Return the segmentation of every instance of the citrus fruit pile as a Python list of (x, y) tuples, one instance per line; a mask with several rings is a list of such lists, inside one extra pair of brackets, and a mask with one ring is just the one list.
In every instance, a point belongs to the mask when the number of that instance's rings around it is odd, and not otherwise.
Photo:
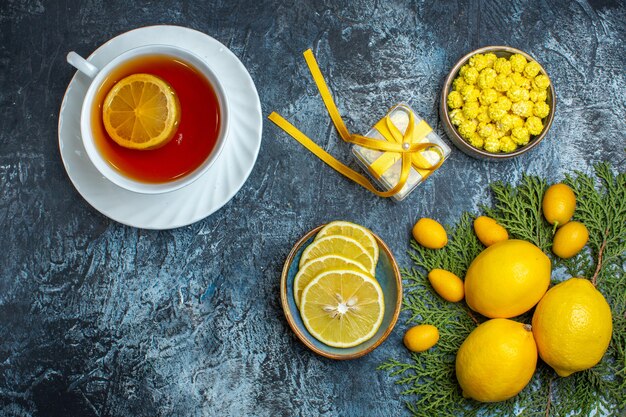
[(140, 150), (153, 149), (163, 146), (173, 138), (178, 127), (181, 113), (179, 100), (173, 88), (163, 79), (154, 75), (141, 73), (127, 76), (115, 84), (108, 93), (104, 100), (102, 114), (103, 123), (108, 134), (116, 143), (123, 147)]
[[(548, 289), (551, 277), (551, 260), (537, 246), (524, 240), (510, 239), (505, 228), (489, 217), (481, 216), (474, 221), (474, 232), (486, 248), (471, 262), (463, 280), (451, 272), (441, 269), (429, 270), (428, 278), (435, 292), (448, 302), (459, 302), (464, 298), (469, 308), (487, 319), (472, 331), (459, 348), (456, 358), (456, 376), (464, 396), (483, 402), (503, 401), (516, 395), (531, 381), (539, 357), (562, 377), (593, 367), (601, 360), (609, 345), (612, 334), (612, 314), (607, 301), (590, 280), (582, 278), (570, 278)], [(574, 213), (576, 202), (574, 192), (566, 184), (557, 184), (547, 190), (541, 203), (545, 219), (557, 229), (553, 243), (553, 251), (558, 257), (568, 258), (574, 256), (586, 245), (588, 234), (585, 225), (570, 221)], [(437, 221), (421, 219), (413, 230), (416, 241), (423, 246), (435, 250), (442, 248), (448, 240), (444, 229)], [(405, 334), (404, 343), (410, 351), (421, 352), (434, 346), (439, 338), (438, 330), (428, 323), (410, 328)], [(513, 319), (535, 308), (530, 324)]]
[(299, 263), (299, 269), (294, 279), (293, 289), (295, 302), (299, 309), (304, 325), (313, 337), (325, 344), (333, 347), (346, 348), (358, 345), (372, 338), (381, 325), (384, 313), (384, 299), (383, 292), (375, 277), (375, 272), (379, 254), (378, 244), (372, 233), (364, 227), (346, 221), (336, 221), (328, 224), (320, 230), (311, 244), (303, 250)]

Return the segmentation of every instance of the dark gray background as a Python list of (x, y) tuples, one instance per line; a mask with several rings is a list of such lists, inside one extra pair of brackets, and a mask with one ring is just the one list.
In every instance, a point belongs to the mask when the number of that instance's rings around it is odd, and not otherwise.
[[(624, 169), (625, 130), (626, 4), (612, 0), (515, 2), (489, 1), (419, 3), (407, 1), (294, 1), (138, 2), (126, 0), (54, 1), (0, 0), (0, 344), (0, 416), (202, 416), (393, 416), (406, 414), (400, 385), (375, 367), (391, 356), (408, 359), (400, 340), (406, 328), (402, 318), (389, 339), (371, 355), (348, 363), (322, 359), (306, 349), (289, 330), (279, 303), (280, 267), (294, 242), (309, 229), (333, 219), (347, 219), (370, 227), (390, 245), (402, 266), (408, 266), (409, 230), (418, 217), (429, 216), (452, 225), (462, 213), (489, 201), (488, 183), (496, 180), (517, 181), (525, 171), (556, 180), (575, 169), (589, 172), (592, 164), (605, 159)], [(240, 192), (219, 212), (191, 226), (162, 232), (133, 229), (109, 220), (90, 207), (73, 188), (63, 168), (57, 145), (58, 110), (66, 87), (75, 71), (64, 60), (71, 49), (86, 56), (108, 39), (133, 28), (160, 23), (183, 25), (205, 32), (227, 45), (246, 65), (259, 90), (264, 116), (276, 109), (333, 154), (348, 160), (348, 147), (336, 135), (300, 54), (312, 46), (350, 129), (363, 133), (395, 103), (406, 100), (441, 133), (436, 108), (443, 80), (453, 63), (470, 50), (489, 44), (507, 44), (535, 55), (552, 77), (559, 101), (554, 125), (546, 140), (533, 152), (503, 164), (473, 160), (456, 150), (442, 168), (401, 204), (379, 198), (336, 174), (266, 120), (262, 145), (254, 171)]]

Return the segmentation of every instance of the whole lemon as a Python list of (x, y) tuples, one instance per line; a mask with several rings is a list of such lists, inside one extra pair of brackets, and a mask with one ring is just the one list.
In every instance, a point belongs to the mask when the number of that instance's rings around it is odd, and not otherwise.
[(537, 350), (531, 329), (529, 325), (506, 319), (492, 319), (480, 325), (470, 333), (457, 352), (456, 361), (456, 374), (464, 396), (483, 402), (498, 402), (514, 397), (528, 384), (536, 368), (537, 356)]
[(589, 237), (588, 231), (584, 224), (576, 221), (572, 221), (559, 228), (554, 237), (552, 250), (558, 257), (565, 259), (571, 258), (581, 251), (587, 242)]
[(448, 240), (446, 231), (441, 224), (434, 220), (429, 218), (421, 218), (414, 226), (412, 232), (415, 239), (419, 244), (427, 248), (434, 249), (438, 249), (442, 248), (446, 245)]
[(455, 274), (446, 270), (440, 269), (432, 269), (428, 275), (428, 279), (435, 291), (444, 299), (451, 302), (458, 302), (464, 298), (464, 285), (462, 280)]
[(426, 324), (424, 325), (418, 325), (413, 327), (406, 332), (403, 341), (408, 350), (415, 352), (422, 352), (427, 350), (434, 346), (439, 341), (439, 330), (433, 325)]
[(533, 316), (532, 322), (533, 332), (541, 358), (556, 371), (559, 376), (565, 377), (573, 373), (593, 367), (601, 360), (609, 345), (612, 334), (612, 319), (611, 310), (603, 295), (597, 290), (589, 280), (580, 278), (571, 278), (555, 286), (549, 290), (538, 304)]
[(494, 318), (510, 318), (521, 314), (532, 308), (541, 298), (545, 294), (550, 282), (551, 265), (550, 260), (537, 246), (525, 241), (512, 239), (500, 242), (488, 247), (475, 258), (468, 269), (465, 278), (465, 299), (470, 308), (487, 317)]
[(547, 189), (543, 197), (542, 204), (542, 208), (544, 216), (549, 223), (559, 227), (564, 225), (572, 218), (576, 205), (576, 199), (573, 191), (567, 184), (559, 183), (551, 186)]
[(498, 242), (503, 241), (508, 239), (508, 233), (505, 228), (500, 225), (492, 218), (485, 216), (480, 216), (475, 219), (473, 224), (475, 233), (480, 241), (486, 246), (490, 246)]

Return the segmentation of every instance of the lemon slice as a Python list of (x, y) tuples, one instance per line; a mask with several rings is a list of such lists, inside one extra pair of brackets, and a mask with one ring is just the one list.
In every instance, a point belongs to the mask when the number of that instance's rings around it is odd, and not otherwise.
[(314, 338), (332, 347), (346, 348), (358, 345), (370, 339), (380, 328), (384, 314), (384, 298), (382, 290), (378, 282), (367, 273), (347, 270), (336, 270), (325, 272), (319, 275), (308, 284), (302, 294), (300, 309), (301, 316), (304, 324)]
[(340, 235), (353, 238), (359, 242), (368, 252), (376, 264), (379, 257), (379, 248), (376, 240), (371, 232), (365, 227), (346, 221), (333, 221), (322, 228), (318, 233), (315, 239), (320, 239), (323, 237), (331, 235)]
[(366, 250), (359, 242), (352, 238), (339, 235), (330, 235), (313, 241), (303, 252), (299, 264), (300, 269), (309, 261), (327, 255), (338, 255), (360, 263), (371, 275), (375, 275), (375, 263), (373, 259)]
[(172, 87), (164, 80), (154, 75), (141, 73), (131, 75), (122, 79), (113, 86), (105, 98), (102, 111), (103, 123), (108, 134), (119, 145), (127, 148), (143, 150), (156, 148), (165, 145), (175, 134), (179, 124), (181, 111), (179, 101)]
[(303, 265), (295, 276), (293, 285), (295, 302), (298, 308), (300, 307), (300, 301), (302, 292), (307, 285), (316, 277), (321, 273), (326, 271), (339, 269), (352, 270), (367, 272), (367, 270), (359, 263), (344, 257), (337, 255), (327, 255), (319, 258), (312, 259)]

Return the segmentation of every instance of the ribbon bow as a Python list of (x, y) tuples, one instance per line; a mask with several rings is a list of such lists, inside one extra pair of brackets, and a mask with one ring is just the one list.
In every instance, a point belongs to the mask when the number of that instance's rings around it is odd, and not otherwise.
[[(419, 142), (432, 130), (424, 120), (415, 126), (413, 112), (408, 112), (409, 118), (408, 125), (404, 133), (397, 128), (388, 116), (384, 117), (375, 127), (386, 140), (378, 140), (350, 133), (341, 117), (313, 54), (310, 49), (304, 52), (304, 56), (310, 71), (321, 95), (328, 112), (343, 141), (385, 153), (373, 163), (373, 169), (375, 173), (383, 172), (400, 158), (402, 161), (400, 177), (396, 185), (386, 191), (378, 191), (366, 177), (358, 173), (336, 159), (325, 151), (298, 129), (276, 112), (272, 112), (268, 118), (319, 158), (338, 172), (377, 195), (381, 197), (392, 197), (403, 189), (410, 174), (411, 165), (415, 165), (416, 169), (427, 172), (425, 176), (440, 167), (444, 160), (443, 152), (439, 144)], [(434, 150), (440, 157), (437, 163), (429, 166), (424, 166), (427, 162), (420, 152), (428, 149)]]

